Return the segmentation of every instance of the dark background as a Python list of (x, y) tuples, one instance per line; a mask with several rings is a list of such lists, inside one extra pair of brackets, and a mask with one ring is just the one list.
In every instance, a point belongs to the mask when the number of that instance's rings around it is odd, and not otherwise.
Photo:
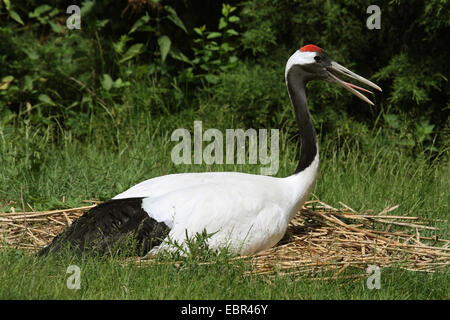
[[(74, 1), (1, 1), (0, 6), (0, 73), (2, 80), (0, 95), (0, 123), (4, 126), (13, 126), (26, 118), (37, 126), (58, 126), (71, 131), (81, 140), (89, 135), (85, 122), (92, 115), (111, 114), (118, 124), (131, 112), (124, 105), (133, 105), (133, 115), (148, 112), (157, 116), (189, 110), (201, 114), (198, 105), (211, 104), (207, 113), (223, 115), (211, 117), (211, 122), (218, 127), (230, 122), (226, 115), (231, 113), (236, 124), (248, 126), (282, 126), (293, 121), (283, 79), (285, 61), (294, 51), (303, 45), (313, 43), (323, 48), (333, 59), (359, 74), (372, 80), (383, 88), (383, 93), (375, 96), (376, 105), (372, 108), (338, 88), (322, 83), (311, 83), (308, 90), (309, 103), (315, 125), (323, 136), (336, 133), (351, 135), (378, 127), (388, 130), (402, 148), (413, 154), (424, 148), (437, 155), (449, 144), (449, 65), (448, 56), (450, 5), (448, 1), (377, 1), (381, 11), (381, 29), (368, 30), (366, 21), (370, 15), (366, 11), (372, 1), (324, 1), (269, 0), (227, 1), (236, 10), (224, 16), (221, 1), (142, 0), (118, 1), (102, 1), (77, 3), (82, 9), (81, 30), (66, 29), (67, 9)], [(148, 16), (139, 27), (131, 30), (142, 16)], [(166, 37), (166, 58), (163, 50), (162, 35)], [(225, 27), (218, 29), (221, 18), (228, 22)], [(193, 29), (204, 25), (201, 35)]]

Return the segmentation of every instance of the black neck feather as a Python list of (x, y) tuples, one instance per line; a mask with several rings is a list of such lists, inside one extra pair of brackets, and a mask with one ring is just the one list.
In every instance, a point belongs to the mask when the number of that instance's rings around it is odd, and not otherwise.
[(306, 82), (304, 77), (302, 77), (301, 70), (298, 70), (299, 66), (292, 66), (288, 72), (286, 77), (287, 87), (294, 110), (299, 128), (300, 144), (300, 159), (295, 173), (300, 172), (310, 166), (318, 152), (317, 145), (316, 133), (308, 111), (305, 89)]

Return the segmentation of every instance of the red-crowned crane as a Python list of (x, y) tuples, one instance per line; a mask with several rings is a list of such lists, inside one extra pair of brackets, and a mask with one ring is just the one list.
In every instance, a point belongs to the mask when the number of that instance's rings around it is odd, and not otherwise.
[(355, 89), (369, 91), (339, 79), (333, 72), (339, 72), (380, 91), (380, 87), (331, 60), (321, 48), (310, 44), (299, 49), (288, 59), (285, 70), (285, 78), (288, 92), (294, 109), (299, 130), (300, 156), (296, 171), (290, 176), (282, 178), (233, 172), (171, 174), (150, 179), (134, 186), (106, 202), (95, 207), (76, 221), (61, 234), (56, 237), (50, 245), (41, 250), (41, 254), (56, 252), (69, 245), (74, 251), (101, 254), (111, 253), (126, 235), (134, 235), (140, 254), (155, 254), (162, 250), (171, 250), (173, 243), (183, 243), (186, 239), (204, 231), (212, 235), (208, 240), (208, 244), (211, 249), (227, 247), (233, 252), (239, 254), (251, 254), (275, 246), (284, 235), (291, 219), (308, 198), (317, 176), (319, 157), (316, 135), (308, 110), (305, 88), (307, 82), (316, 79), (328, 81), (342, 86), (369, 104), (374, 104)]

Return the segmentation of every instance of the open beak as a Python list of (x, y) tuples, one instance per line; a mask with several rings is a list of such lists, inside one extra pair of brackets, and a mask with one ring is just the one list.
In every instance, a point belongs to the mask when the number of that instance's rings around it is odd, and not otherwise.
[(330, 79), (327, 81), (335, 83), (343, 87), (364, 101), (372, 105), (375, 104), (365, 96), (358, 91), (357, 90), (368, 92), (374, 94), (370, 91), (350, 83), (344, 81), (334, 75), (331, 71), (339, 72), (351, 78), (355, 79), (364, 84), (380, 91), (383, 90), (378, 86), (372, 82), (358, 75), (337, 63), (332, 61), (330, 67), (327, 67), (327, 69)]

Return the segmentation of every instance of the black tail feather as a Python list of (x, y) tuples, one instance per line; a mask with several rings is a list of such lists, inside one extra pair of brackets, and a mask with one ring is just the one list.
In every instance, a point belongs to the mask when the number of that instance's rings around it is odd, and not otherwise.
[[(158, 222), (150, 217), (142, 208), (142, 198), (128, 198), (126, 199), (110, 200), (95, 207), (75, 221), (70, 227), (53, 239), (51, 243), (40, 251), (39, 255), (51, 254), (60, 252), (67, 249), (77, 254), (85, 253), (97, 255), (101, 255), (114, 254), (122, 252), (131, 255), (145, 255), (154, 246), (159, 245), (166, 236), (170, 230), (164, 223)], [(134, 248), (124, 248), (124, 246), (130, 245), (129, 239), (134, 240), (130, 243)]]

